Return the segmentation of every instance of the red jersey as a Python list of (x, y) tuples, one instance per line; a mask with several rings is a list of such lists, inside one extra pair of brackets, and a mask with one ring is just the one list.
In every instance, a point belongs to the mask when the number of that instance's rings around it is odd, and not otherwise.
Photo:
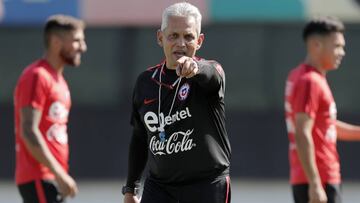
[(298, 156), (295, 140), (295, 114), (300, 113), (305, 113), (311, 117), (314, 121), (312, 132), (312, 138), (314, 143), (316, 164), (322, 181), (322, 183), (337, 184), (341, 182), (339, 158), (336, 147), (337, 134), (336, 129), (336, 113), (337, 115), (336, 105), (331, 91), (327, 82), (326, 77), (316, 70), (315, 68), (305, 64), (298, 65), (298, 67), (291, 71), (287, 78), (285, 94), (285, 113), (289, 142), (290, 178), (290, 183), (295, 184), (308, 183), (306, 176)]
[(24, 107), (32, 107), (42, 112), (39, 128), (42, 135), (49, 149), (53, 155), (65, 170), (68, 170), (68, 158), (69, 152), (67, 130), (68, 113), (71, 105), (70, 94), (67, 84), (62, 75), (58, 73), (44, 60), (38, 60), (25, 69), (19, 79), (14, 94), (15, 118), (16, 154), (16, 183), (19, 184), (38, 179), (54, 179), (54, 174), (48, 168), (36, 161), (27, 149), (21, 135), (20, 122), (20, 110)]

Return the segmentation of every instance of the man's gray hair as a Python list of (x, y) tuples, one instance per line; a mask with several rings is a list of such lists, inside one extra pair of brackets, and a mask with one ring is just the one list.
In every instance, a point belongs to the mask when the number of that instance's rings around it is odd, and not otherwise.
[(168, 25), (168, 21), (169, 17), (173, 16), (178, 17), (193, 17), (195, 20), (196, 27), (198, 36), (200, 35), (201, 29), (201, 24), (202, 16), (198, 8), (191, 4), (187, 2), (179, 2), (181, 3), (176, 3), (168, 7), (163, 11), (162, 18), (161, 30), (164, 31)]

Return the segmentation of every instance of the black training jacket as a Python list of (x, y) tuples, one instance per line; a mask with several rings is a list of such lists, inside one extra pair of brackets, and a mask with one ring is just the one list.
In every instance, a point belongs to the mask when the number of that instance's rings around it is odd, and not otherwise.
[[(140, 179), (147, 161), (149, 165), (149, 177), (161, 183), (170, 184), (183, 184), (198, 180), (215, 178), (221, 175), (229, 173), (231, 150), (225, 126), (224, 94), (225, 90), (225, 74), (220, 64), (215, 61), (206, 60), (197, 58), (196, 61), (200, 71), (192, 78), (183, 78), (179, 81), (175, 70), (167, 69), (163, 63), (150, 68), (139, 75), (134, 89), (133, 97), (131, 123), (133, 127), (133, 133), (130, 145), (127, 185), (133, 187)], [(160, 73), (163, 65), (163, 71), (161, 77), (161, 91), (160, 114), (159, 113), (159, 97)], [(175, 96), (175, 100), (171, 111), (170, 110)], [(165, 133), (160, 135), (160, 130)]]

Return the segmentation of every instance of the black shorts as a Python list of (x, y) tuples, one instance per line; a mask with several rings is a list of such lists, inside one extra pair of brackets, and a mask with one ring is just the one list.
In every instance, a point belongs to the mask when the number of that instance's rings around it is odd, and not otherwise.
[(149, 178), (145, 180), (144, 188), (141, 200), (141, 203), (200, 203), (204, 202), (209, 203), (230, 203), (231, 199), (231, 195), (230, 180), (229, 176), (223, 176), (211, 181), (205, 181), (197, 182), (190, 184), (176, 186), (172, 186), (164, 184), (159, 183)]
[(63, 203), (65, 202), (61, 195), (60, 195), (54, 182), (53, 181), (45, 180), (35, 180), (37, 181), (33, 181), (26, 183), (18, 185), (18, 188), (21, 196), (23, 200), (23, 203)]
[[(298, 184), (296, 185), (292, 185), (293, 196), (294, 200), (295, 203), (308, 203), (309, 199), (308, 194), (308, 184)], [(325, 191), (328, 199), (328, 203), (340, 203), (342, 202), (341, 189), (341, 185), (335, 184), (325, 184)]]

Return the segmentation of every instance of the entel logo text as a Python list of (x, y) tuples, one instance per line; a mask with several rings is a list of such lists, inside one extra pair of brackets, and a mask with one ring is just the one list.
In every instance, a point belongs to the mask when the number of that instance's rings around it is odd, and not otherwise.
[(164, 117), (164, 114), (161, 112), (159, 116), (159, 117), (153, 112), (150, 111), (145, 114), (144, 117), (144, 121), (146, 125), (147, 128), (152, 132), (156, 132), (160, 130), (159, 128), (162, 127), (163, 130), (165, 126), (170, 125), (175, 122), (178, 121), (185, 119), (189, 117), (192, 117), (192, 115), (191, 115), (188, 107), (186, 107), (185, 110), (177, 111), (172, 115), (171, 115)]

